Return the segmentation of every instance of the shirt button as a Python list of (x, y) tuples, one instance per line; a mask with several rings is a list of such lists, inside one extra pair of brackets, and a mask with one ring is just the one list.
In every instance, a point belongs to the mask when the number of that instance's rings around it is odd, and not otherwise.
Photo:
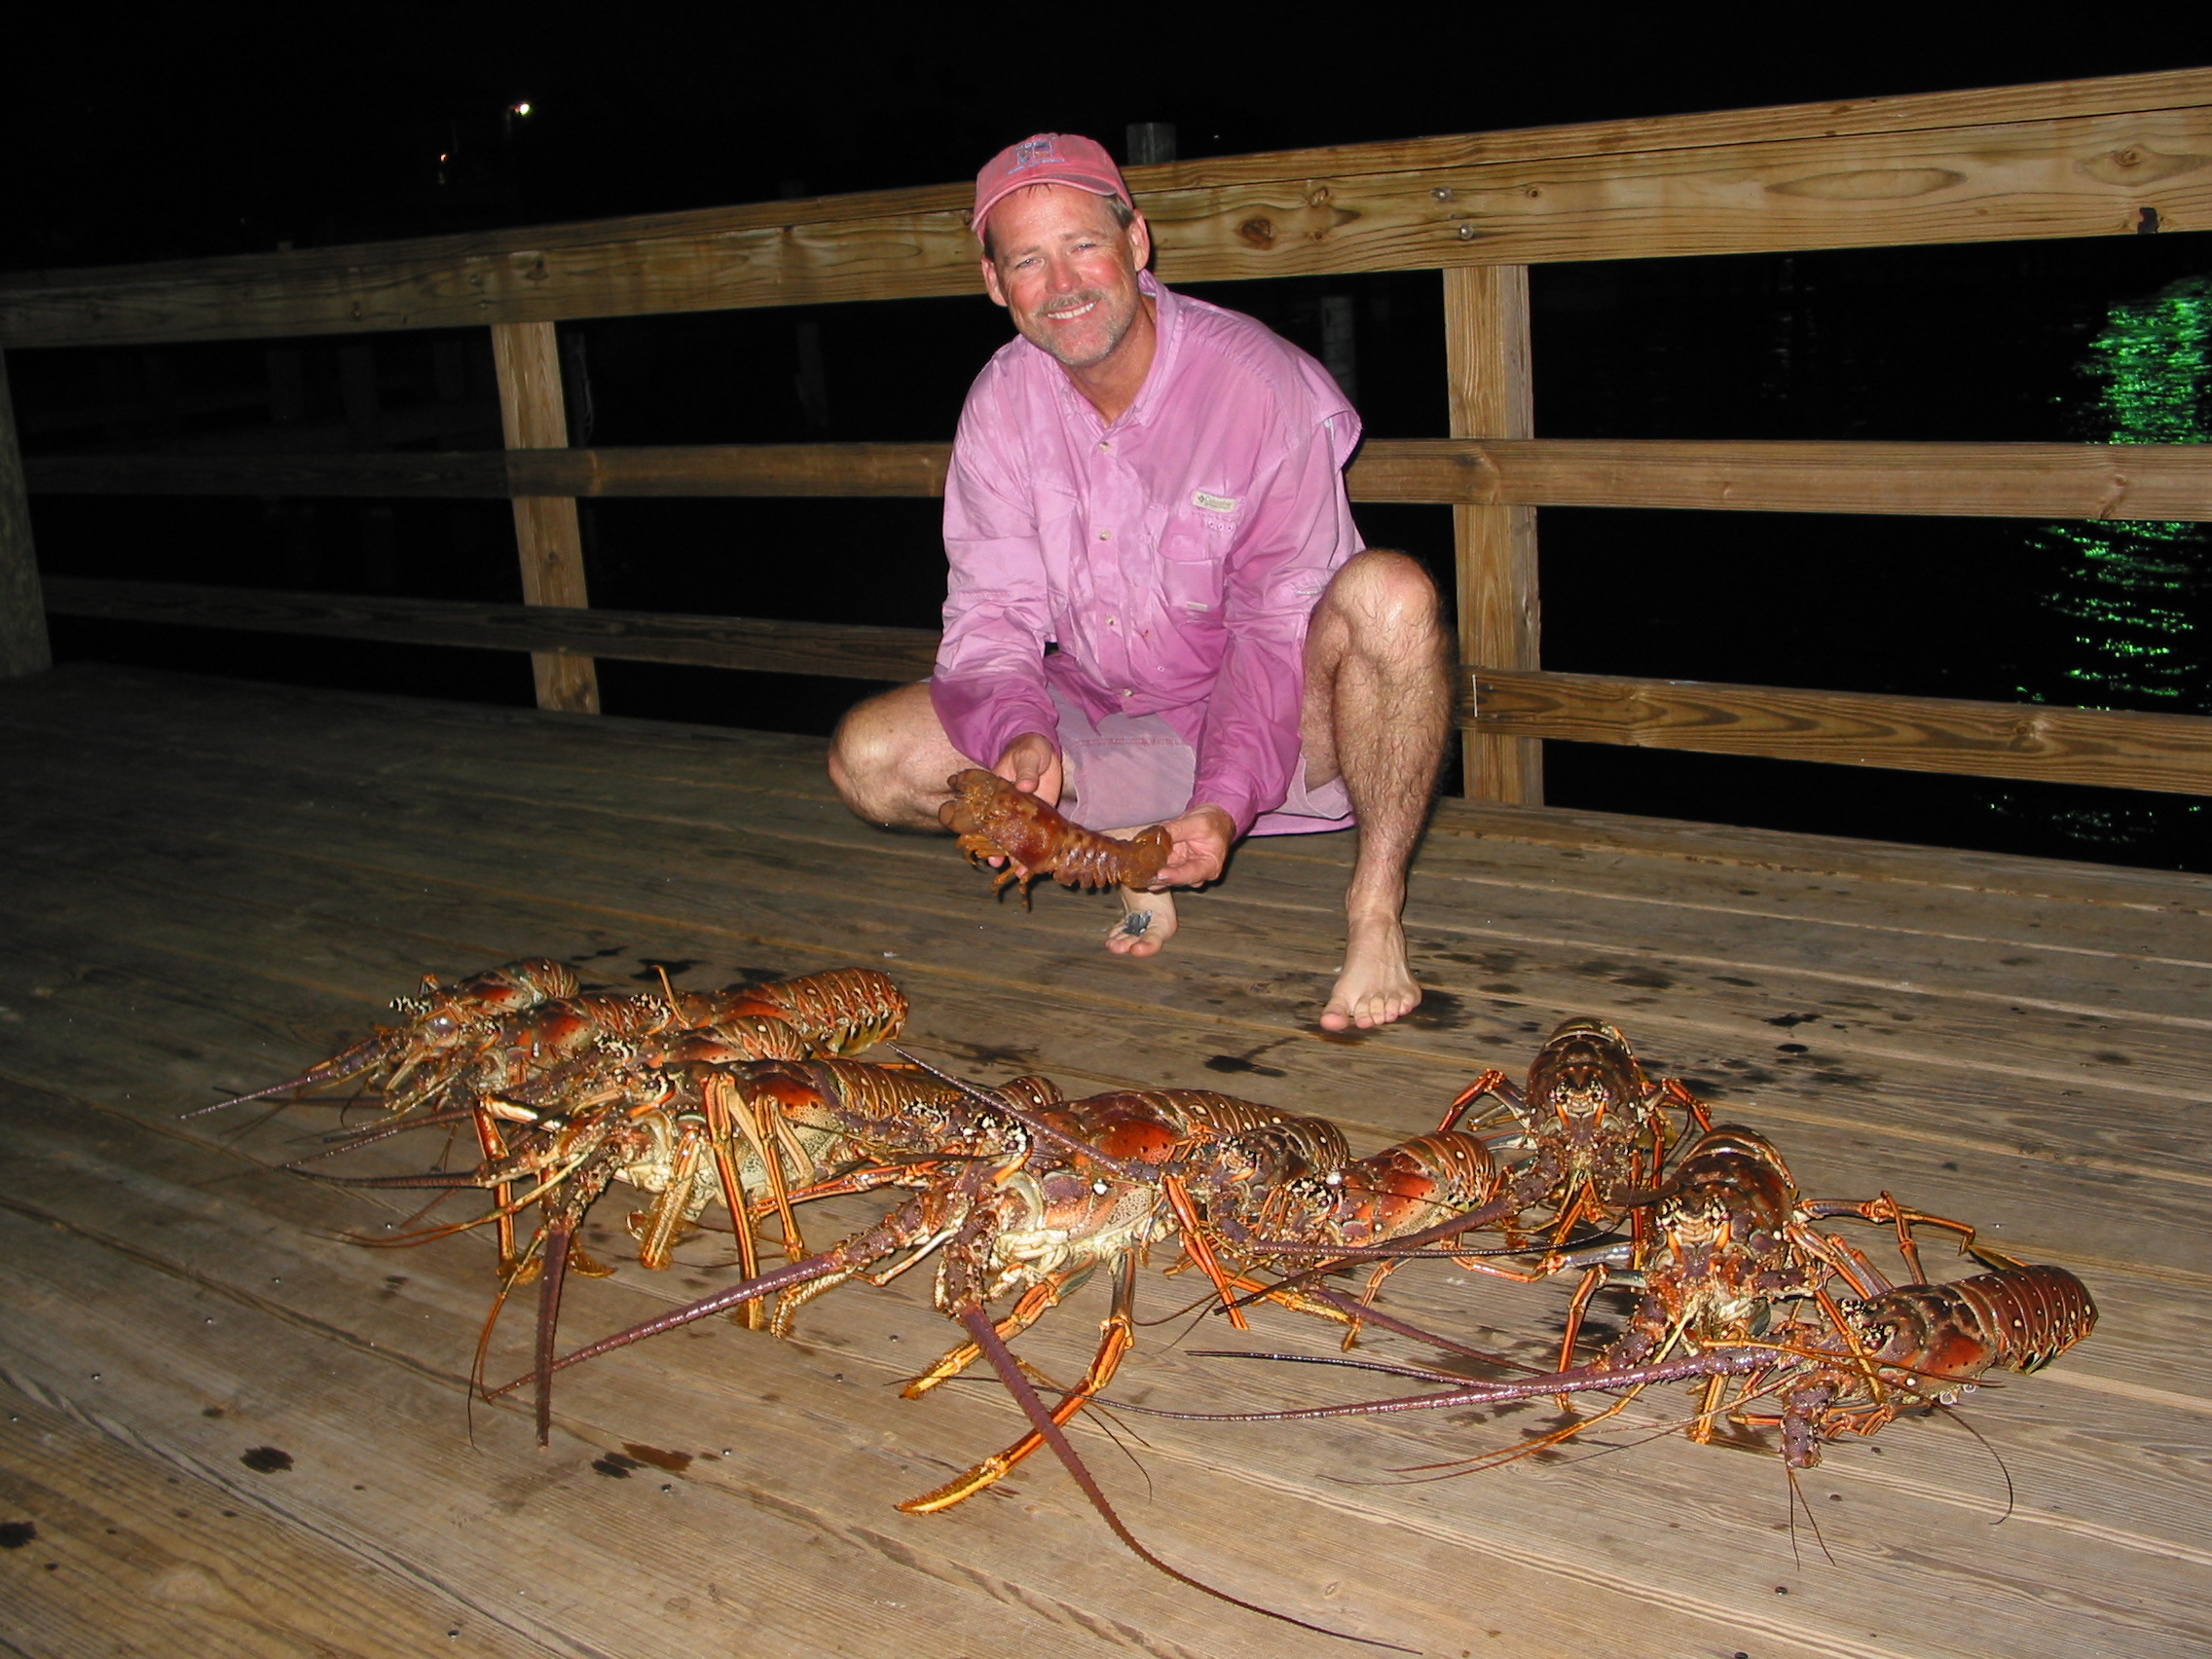
[(1120, 694), (1125, 698), (1134, 696), (1133, 688), (1124, 688)]
[(1110, 453), (1112, 448), (1111, 443), (1106, 441), (1100, 441), (1096, 447), (1100, 453)]
[(1111, 532), (1106, 530), (1102, 530), (1098, 532), (1098, 538), (1102, 541), (1111, 541)]

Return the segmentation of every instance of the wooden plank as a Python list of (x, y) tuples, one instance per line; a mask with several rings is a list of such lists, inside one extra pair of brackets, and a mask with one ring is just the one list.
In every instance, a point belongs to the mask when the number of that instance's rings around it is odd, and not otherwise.
[(0, 681), (34, 674), (51, 667), (52, 659), (21, 461), (6, 370), (4, 351), (0, 351)]
[(0, 1511), (37, 1533), (8, 1563), (8, 1609), (0, 1618), (0, 1638), (18, 1650), (57, 1659), (191, 1652), (272, 1659), (416, 1659), (425, 1651), (507, 1659), (554, 1651), (475, 1618), (466, 1604), (375, 1567), (235, 1491), (249, 1480), (209, 1482), (193, 1460), (171, 1461), (136, 1443), (90, 1425), (12, 1389), (0, 1433)]
[(937, 635), (929, 630), (588, 609), (543, 605), (501, 606), (451, 601), (330, 595), (57, 576), (49, 582), (48, 607), (54, 613), (109, 619), (476, 648), (520, 649), (588, 664), (592, 657), (899, 682), (927, 677), (934, 663)]
[[(2202, 229), (2212, 218), (2212, 185), (2199, 165), (2212, 131), (2212, 75), (2189, 71), (2094, 83), (1639, 122), (1131, 169), (1131, 187), (1154, 224), (1161, 276), (1178, 283), (1323, 272), (2134, 233), (2146, 206), (2170, 230)], [(975, 293), (978, 283), (965, 184), (509, 232), (122, 269), (35, 273), (0, 279), (0, 346), (260, 337)]]
[(1981, 776), (2017, 778), (2197, 794), (2212, 793), (2212, 717), (2132, 713), (1577, 674), (1477, 671), (1471, 673), (1473, 708), (1462, 705), (1461, 725), (1581, 741)]
[[(1520, 742), (1542, 737), (1859, 765), (2212, 795), (2212, 718), (1877, 694), (1481, 669), (1472, 672), (1473, 711), (1462, 705), (1461, 729)], [(570, 617), (554, 607), (494, 607), (452, 600), (387, 600), (78, 577), (55, 577), (48, 605), (59, 615), (508, 650), (874, 680), (919, 680), (934, 663), (934, 635), (925, 629), (676, 615), (648, 610), (591, 610)]]
[[(569, 438), (558, 342), (553, 322), (496, 322), (491, 331), (507, 450), (567, 449)], [(527, 606), (586, 608), (588, 602), (578, 513), (572, 498), (518, 495), (513, 502), (524, 601)], [(532, 659), (538, 707), (568, 712), (597, 714), (600, 706), (596, 670), (590, 658), (536, 650)]]
[[(1523, 265), (1449, 269), (1444, 276), (1447, 382), (1451, 431), (1455, 439), (1529, 440), (1533, 429), (1528, 269)], [(1526, 504), (1461, 504), (1454, 505), (1459, 652), (1462, 664), (1507, 669), (1536, 669), (1540, 664), (1540, 611), (1535, 515)], [(1462, 736), (1463, 789), (1468, 799), (1533, 805), (1542, 802), (1542, 756), (1540, 740), (1485, 731)]]
[[(1346, 472), (1353, 500), (1517, 507), (1559, 505), (1690, 509), (2190, 521), (2212, 518), (2212, 446), (1531, 439), (1371, 440)], [(246, 455), (181, 454), (48, 456), (24, 462), (32, 494), (230, 495), (388, 497), (934, 497), (941, 495), (950, 445), (936, 443), (756, 446), (684, 446), (510, 452), (505, 461), (483, 454)]]
[[(459, 1604), (458, 1624), (519, 1650), (579, 1655), (719, 1650), (742, 1628), (746, 1652), (801, 1659), (833, 1628), (847, 1652), (891, 1656), (914, 1625), (960, 1630), (985, 1651), (1016, 1651), (1039, 1641), (1090, 1657), (1127, 1650), (1098, 1591), (1126, 1570), (1117, 1563), (1069, 1604), (962, 1558), (959, 1530), (906, 1530), (888, 1509), (883, 1482), (941, 1479), (909, 1444), (872, 1457), (835, 1414), (762, 1414), (704, 1426), (697, 1410), (658, 1413), (653, 1446), (685, 1452), (683, 1471), (608, 1460), (647, 1435), (590, 1439), (596, 1424), (562, 1422), (555, 1449), (540, 1454), (512, 1413), (477, 1406), (470, 1435), (462, 1383), (486, 1282), (477, 1251), (453, 1251), (447, 1264), (319, 1242), (311, 1227), (271, 1228), (250, 1202), (202, 1206), (162, 1179), (93, 1185), (105, 1204), (46, 1206), (57, 1169), (28, 1195), (18, 1177), (0, 1225), (18, 1254), (0, 1279), (0, 1303), (12, 1311), (0, 1343), (0, 1375), (17, 1391), (222, 1486), (241, 1510), (262, 1509), (392, 1577), (424, 1584)], [(798, 1394), (835, 1388), (830, 1370), (777, 1343), (783, 1386)], [(292, 1467), (267, 1477), (239, 1466), (242, 1452), (258, 1444), (284, 1451)], [(172, 1146), (169, 1156), (221, 1182), (254, 1170)], [(727, 1458), (702, 1445), (702, 1430), (726, 1429)], [(926, 1445), (937, 1425), (905, 1415)], [(1052, 1551), (1024, 1563), (1049, 1569)]]
[(951, 447), (941, 443), (858, 443), (762, 446), (709, 446), (571, 451), (511, 456), (509, 464), (516, 488), (577, 496), (940, 497)]
[[(145, 810), (103, 803), (9, 831), (21, 873), (3, 899), (12, 944), (0, 995), (12, 1012), (9, 1073), (51, 1083), (57, 1062), (78, 1089), (156, 1114), (271, 1081), (348, 1042), (424, 969), (457, 973), (520, 953), (569, 953), (613, 983), (652, 982), (651, 958), (691, 963), (698, 985), (721, 983), (740, 965), (785, 973), (881, 957), (916, 997), (916, 1041), (1001, 1071), (1041, 1065), (1068, 1083), (1226, 1086), (1349, 1120), (1370, 1144), (1416, 1131), (1486, 1058), (1518, 1071), (1551, 1022), (1596, 1010), (1626, 1023), (1653, 1063), (1711, 1079), (1699, 1086), (1803, 1143), (1845, 1135), (1928, 1204), (1956, 1209), (1958, 1178), (1930, 1171), (1971, 1150), (1983, 1170), (1970, 1214), (2044, 1244), (2052, 1226), (2093, 1225), (2101, 1259), (2134, 1238), (2151, 1260), (2212, 1267), (2187, 1216), (2212, 1183), (2201, 1146), (2175, 1144), (2172, 1116), (2199, 1096), (2207, 1040), (2185, 1019), (2155, 1024), (2124, 1009), (2067, 1018), (1941, 986), (1915, 986), (1908, 967), (1878, 980), (1792, 968), (1774, 949), (1738, 956), (1716, 935), (1641, 947), (1590, 923), (1606, 911), (1589, 901), (1565, 939), (1532, 937), (1511, 917), (1469, 930), (1462, 897), (1417, 880), (1416, 965), (1450, 1016), (1365, 1049), (1350, 1094), (1344, 1052), (1295, 1023), (1325, 946), (1301, 937), (1309, 917), (1245, 880), (1245, 903), (1205, 905), (1190, 944), (1164, 972), (1129, 977), (1097, 960), (1093, 920), (1063, 906), (1051, 916), (990, 918), (994, 964), (984, 973), (956, 961), (981, 898), (910, 870), (893, 843), (833, 867), (742, 835), (725, 858), (707, 859), (680, 896), (623, 866), (697, 838), (649, 822), (585, 830), (585, 847), (551, 858), (542, 837), (498, 835), (521, 816), (510, 802), (464, 814), (444, 803), (385, 827), (386, 849), (344, 827), (362, 819), (362, 799), (338, 799), (295, 835), (202, 829), (209, 808), (163, 786)], [(248, 788), (231, 810), (241, 825), (285, 813)], [(272, 1012), (300, 1003), (303, 985), (332, 1012), (305, 1026)], [(501, 879), (536, 846), (543, 879), (521, 886)], [(2125, 1050), (2129, 1072), (2089, 1064), (2089, 1048)], [(849, 897), (938, 888), (892, 904)], [(1051, 1008), (1050, 1034), (1020, 1014)], [(1140, 1050), (1124, 1034), (1133, 1019), (1149, 1032)], [(2015, 1174), (1993, 1187), (1990, 1160)], [(1778, 1039), (1812, 1051), (1777, 1057)]]
[[(503, 759), (524, 756), (539, 783), (564, 764), (571, 778), (615, 774), (680, 778), (731, 790), (731, 813), (754, 810), (738, 800), (764, 767), (775, 778), (770, 793), (832, 807), (820, 739), (614, 716), (584, 723), (536, 711), (368, 692), (286, 688), (109, 664), (80, 663), (0, 688), (0, 716), (26, 731), (141, 732), (149, 745), (234, 754), (288, 743), (359, 766), (406, 770), (429, 751), (479, 757), (495, 776)], [(1980, 904), (1978, 894), (2106, 906), (2116, 927), (2134, 915), (2146, 937), (2133, 947), (2154, 952), (2165, 918), (2212, 915), (2212, 876), (1680, 821), (1585, 809), (1490, 807), (1447, 798), (1432, 818), (1429, 858), (1454, 841), (1465, 866), (1531, 856), (1537, 881), (1638, 863), (1660, 880), (1688, 884), (1693, 902), (1717, 902), (1751, 878), (1768, 890), (1800, 876), (1842, 875), (1912, 906), (1935, 906), (1972, 933), (1965, 918), (2007, 913)]]
[(1852, 442), (1522, 439), (1518, 441), (1379, 440), (1365, 445), (1347, 475), (1353, 499), (1530, 506), (1599, 506), (1693, 510), (1955, 515), (2182, 521), (2212, 519), (2212, 444), (2157, 446)]
[[(1245, 902), (1204, 908), (1167, 975), (1119, 976), (1096, 960), (1093, 920), (1071, 910), (1023, 918), (994, 912), (940, 845), (882, 836), (830, 858), (742, 832), (701, 847), (698, 830), (730, 815), (670, 820), (584, 811), (579, 798), (456, 800), (442, 782), (412, 775), (404, 807), (385, 785), (309, 774), (288, 790), (189, 756), (137, 768), (131, 793), (93, 789), (84, 808), (108, 820), (10, 836), (25, 857), (77, 862), (69, 849), (97, 842), (119, 872), (151, 867), (120, 831), (124, 819), (196, 837), (214, 813), (216, 845), (175, 866), (169, 897), (100, 885), (100, 859), (85, 865), (82, 907), (49, 912), (42, 883), (26, 871), (10, 905), (18, 968), (77, 940), (102, 969), (65, 1002), (11, 1005), (82, 1019), (127, 984), (145, 1018), (155, 992), (112, 942), (119, 925), (199, 964), (181, 976), (211, 990), (216, 961), (336, 962), (365, 923), (477, 913), (498, 894), (556, 893), (575, 916), (539, 932), (503, 923), (480, 943), (491, 954), (549, 947), (588, 921), (597, 954), (610, 928), (635, 950), (700, 954), (690, 940), (720, 934), (826, 953), (806, 968), (885, 952), (932, 981), (921, 1019), (942, 1037), (948, 1009), (964, 1052), (996, 1052), (992, 1065), (1063, 1064), (1088, 1048), (1110, 1080), (1215, 1084), (1242, 1049), (1262, 1076), (1297, 1080), (1306, 1103), (1343, 1114), (1342, 1048), (1301, 1031), (1302, 1004), (1325, 980), (1327, 894), (1288, 903), (1262, 872), (1236, 885)], [(1417, 880), (1415, 941), (1443, 1017), (1368, 1047), (1362, 1074), (1404, 1109), (1374, 1107), (1392, 1133), (1410, 1132), (1500, 1042), (1499, 1064), (1524, 1064), (1532, 1030), (1593, 1008), (1628, 1021), (1657, 1062), (1747, 1088), (1789, 1123), (1847, 1127), (1917, 1156), (1915, 1192), (1951, 1188), (1913, 1130), (1921, 1099), (1941, 1098), (1950, 1129), (1932, 1144), (2034, 1152), (2025, 1192), (2051, 1203), (2060, 1168), (2091, 1171), (2075, 1206), (2102, 1210), (2102, 1235), (2143, 1233), (2159, 1253), (2187, 1234), (2097, 1196), (2095, 1185), (2180, 1171), (2162, 1111), (2202, 1094), (2203, 1020), (2157, 1024), (2098, 1007), (2057, 1016), (2011, 1005), (2017, 986), (2050, 995), (2064, 958), (2027, 959), (1965, 1002), (1943, 990), (1943, 947), (1920, 949), (1929, 983), (1878, 939), (1862, 945), (1858, 975), (1812, 972), (1742, 943), (1700, 961), (1694, 911), (1649, 923), (1650, 945), (1625, 950), (1584, 923), (1537, 927), (1507, 910), (1469, 928), (1465, 904)], [(191, 921), (204, 888), (294, 918), (274, 950), (256, 945), (245, 922)], [(994, 964), (940, 974), (929, 959), (974, 914), (994, 932)], [(1054, 1035), (1015, 1060), (1007, 1012), (1045, 997), (1055, 1003)], [(688, 850), (682, 893), (670, 891), (641, 849), (671, 833)], [(478, 966), (487, 956), (410, 962), (363, 989), (375, 1003), (420, 967)], [(297, 875), (275, 866), (225, 871), (244, 851), (307, 860)], [(557, 862), (529, 824), (550, 812), (567, 827)], [(1792, 942), (1805, 924), (1779, 916), (1756, 925)], [(2125, 1051), (2125, 1071), (2091, 1063), (2090, 1049)], [(217, 999), (242, 1012), (268, 1000), (241, 989)], [(2039, 1206), (2031, 1198), (1988, 1218), (2014, 1223)], [(1124, 1038), (1131, 1018), (1152, 1033), (1140, 1056)], [(187, 1097), (197, 1090), (165, 1055), (160, 1065)], [(72, 1050), (110, 1052), (117, 1039), (84, 1037)], [(302, 913), (330, 904), (342, 912), (301, 928)], [(653, 793), (602, 779), (609, 797)], [(1813, 1051), (1775, 1060), (1778, 1041)], [(510, 874), (542, 866), (542, 885)]]
[[(2092, 1550), (2108, 1594), (2054, 1603), (2056, 1652), (2124, 1628), (2130, 1651), (2180, 1653), (2196, 1641), (2204, 1555), (2194, 1423), (2120, 1396), (2065, 1390), (2104, 1336), (2051, 1373), (1970, 1409), (2003, 1448), (2020, 1500), (2017, 1530), (1989, 1534), (1956, 1525), (1959, 1511), (1990, 1517), (2001, 1503), (1985, 1456), (1968, 1440), (1903, 1424), (1886, 1437), (1881, 1458), (1837, 1452), (1809, 1488), (1840, 1565), (1794, 1571), (1729, 1459), (1666, 1441), (1576, 1473), (1551, 1470), (1444, 1486), (1408, 1511), (1386, 1488), (1342, 1493), (1335, 1481), (1507, 1438), (1510, 1425), (1361, 1424), (1328, 1435), (1147, 1428), (1146, 1463), (1168, 1502), (1145, 1507), (1145, 1525), (1204, 1547), (1205, 1528), (1232, 1527), (1213, 1561), (1245, 1562), (1235, 1524), (1185, 1492), (1190, 1469), (1271, 1507), (1283, 1530), (1327, 1524), (1353, 1553), (1331, 1561), (1348, 1575), (1377, 1571), (1368, 1550), (1501, 1549), (1505, 1582), (1540, 1566), (1567, 1578), (1529, 1584), (1541, 1608), (1589, 1608), (1626, 1595), (1652, 1620), (1751, 1616), (1782, 1580), (1795, 1625), (1760, 1640), (1803, 1639), (1825, 1653), (1893, 1654), (1894, 1646), (1841, 1641), (1869, 1596), (1918, 1630), (1962, 1629), (1940, 1609), (1961, 1584), (2070, 1584)], [(117, 1153), (135, 1180), (92, 1180), (64, 1161), (39, 1188), (66, 1204), (56, 1219), (133, 1253), (109, 1271), (57, 1249), (61, 1229), (9, 1225), (10, 1302), (42, 1315), (11, 1338), (12, 1367), (83, 1399), (85, 1373), (100, 1370), (102, 1410), (166, 1441), (212, 1442), (227, 1426), (197, 1421), (158, 1362), (182, 1348), (196, 1359), (188, 1386), (240, 1365), (241, 1429), (302, 1451), (302, 1468), (360, 1469), (368, 1456), (396, 1466), (362, 1477), (380, 1495), (343, 1512), (357, 1530), (391, 1526), (390, 1491), (449, 1491), (434, 1459), (437, 1399), (419, 1380), (451, 1377), (466, 1346), (465, 1288), (483, 1283), (480, 1259), (436, 1246), (348, 1270), (341, 1251), (278, 1226), (263, 1196), (300, 1190), (229, 1180), (197, 1150)], [(725, 1425), (750, 1429), (734, 1459), (695, 1459), (687, 1481), (777, 1486), (779, 1464), (806, 1457), (809, 1504), (838, 1514), (849, 1489), (880, 1502), (886, 1479), (910, 1479), (915, 1455), (953, 1450), (868, 1384), (897, 1378), (909, 1346), (933, 1340), (913, 1278), (886, 1295), (852, 1291), (809, 1313), (797, 1350), (722, 1332), (659, 1344), (579, 1376), (562, 1397), (562, 1443), (530, 1492), (535, 1510), (572, 1494), (566, 1478), (595, 1447), (714, 1445)], [(1311, 1398), (1306, 1375), (1279, 1383), (1178, 1357), (1148, 1333), (1127, 1377), (1138, 1398)], [(1381, 1566), (1402, 1640), (1426, 1630), (1425, 1562)], [(1078, 1301), (1022, 1343), (1051, 1372), (1087, 1338), (1094, 1304)], [(513, 1567), (488, 1551), (492, 1527), (463, 1530), (466, 1581), (490, 1604), (505, 1594)], [(1018, 1526), (1054, 1530), (1071, 1511), (1050, 1471), (1016, 1483)], [(566, 1525), (626, 1569), (637, 1530), (606, 1503), (607, 1520)], [(981, 1560), (1038, 1588), (1036, 1547), (993, 1530)], [(477, 1427), (499, 1475), (521, 1436), (509, 1418), (484, 1413)], [(580, 1286), (577, 1329), (632, 1316), (599, 1290)], [(954, 1429), (986, 1441), (1005, 1429), (977, 1390)], [(188, 1272), (219, 1322), (198, 1333), (174, 1284)], [(1593, 1519), (1635, 1541), (1619, 1560), (1588, 1543)], [(1267, 1346), (1304, 1346), (1303, 1322), (1281, 1321), (1264, 1333)], [(686, 1557), (697, 1515), (662, 1506)], [(2169, 1286), (2155, 1315), (2160, 1330), (2193, 1299)], [(319, 1415), (336, 1407), (352, 1452), (340, 1453)], [(1515, 1327), (1551, 1299), (1532, 1293), (1512, 1298)], [(1666, 1636), (1670, 1651), (1706, 1647), (1691, 1625)], [(1292, 1496), (1322, 1498), (1339, 1519), (1309, 1518)], [(1639, 1433), (1664, 1423), (1672, 1399), (1635, 1420)], [(839, 1469), (868, 1446), (857, 1485), (847, 1488)], [(234, 1222), (209, 1212), (215, 1194), (242, 1211)], [(783, 1559), (773, 1551), (755, 1575), (773, 1582)], [(1210, 1652), (1234, 1637), (1215, 1614)], [(45, 1158), (40, 1139), (16, 1132), (10, 1140)], [(583, 1637), (617, 1609), (595, 1604)], [(946, 1523), (915, 1541), (945, 1548)], [(409, 1281), (382, 1295), (376, 1270)], [(814, 1402), (800, 1413), (762, 1397)], [(1502, 1593), (1486, 1562), (1486, 1596)]]
[(162, 452), (153, 454), (43, 456), (29, 459), (24, 467), (31, 494), (165, 496), (261, 495), (279, 497), (435, 498), (505, 498), (513, 494), (507, 461), (499, 453), (222, 454)]

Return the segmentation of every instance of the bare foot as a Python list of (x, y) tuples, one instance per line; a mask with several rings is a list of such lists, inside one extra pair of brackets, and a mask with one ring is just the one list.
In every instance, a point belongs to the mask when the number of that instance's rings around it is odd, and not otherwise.
[(1142, 959), (1157, 954), (1172, 938), (1179, 924), (1172, 893), (1136, 890), (1124, 887), (1120, 894), (1124, 907), (1123, 917), (1107, 935), (1106, 945), (1111, 953)]
[(1408, 965), (1403, 930), (1395, 914), (1370, 919), (1353, 919), (1349, 924), (1345, 965), (1319, 1021), (1325, 1031), (1368, 1029), (1397, 1020), (1413, 1011), (1421, 1002), (1421, 992)]

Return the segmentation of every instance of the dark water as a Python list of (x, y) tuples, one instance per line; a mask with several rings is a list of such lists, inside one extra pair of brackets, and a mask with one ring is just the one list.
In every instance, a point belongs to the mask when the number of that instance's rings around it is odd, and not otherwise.
[[(1547, 437), (2212, 441), (2212, 238), (2169, 235), (2102, 240), (1538, 267), (1533, 275), (1538, 431)], [(2212, 549), (2204, 526), (1548, 508), (1539, 517), (1547, 668), (2184, 713), (2212, 713)], [(1002, 313), (977, 299), (615, 320), (569, 328), (575, 441), (608, 445), (941, 438), (975, 369), (1006, 338)], [(1548, 797), (1560, 804), (2176, 867), (2212, 868), (2204, 809), (2187, 798), (1555, 743), (1546, 756)], [(711, 499), (593, 501), (583, 506), (593, 602), (614, 608), (932, 626), (943, 584), (934, 501)], [(34, 504), (42, 564), (56, 572), (495, 600), (518, 597), (505, 503), (40, 498)], [(261, 346), (10, 354), (32, 452), (201, 442), (269, 421), (270, 361)], [(1374, 437), (1444, 435), (1440, 282), (1434, 272), (1209, 286), (1200, 293), (1256, 314), (1328, 362), (1348, 384)], [(283, 681), (528, 703), (529, 666), (514, 655), (55, 621), (57, 652)], [(600, 668), (608, 712), (823, 733), (866, 684), (606, 662)], [(414, 447), (494, 447), (488, 344), (471, 332), (374, 342), (381, 420), (427, 433)], [(1451, 586), (1448, 509), (1367, 506), (1358, 515), (1369, 541), (1415, 551)], [(342, 348), (297, 342), (298, 425), (344, 420)]]

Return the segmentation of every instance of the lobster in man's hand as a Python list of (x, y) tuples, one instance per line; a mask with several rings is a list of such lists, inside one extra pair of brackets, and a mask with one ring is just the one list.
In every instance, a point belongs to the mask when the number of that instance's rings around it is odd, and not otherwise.
[(1078, 827), (1044, 800), (986, 770), (968, 767), (947, 779), (952, 797), (940, 808), (940, 823), (958, 835), (958, 848), (973, 864), (1003, 857), (1008, 863), (994, 884), (994, 892), (1018, 881), (1026, 906), (1031, 882), (1046, 873), (1064, 885), (1081, 888), (1148, 887), (1167, 862), (1173, 844), (1164, 827), (1153, 826), (1124, 841)]

